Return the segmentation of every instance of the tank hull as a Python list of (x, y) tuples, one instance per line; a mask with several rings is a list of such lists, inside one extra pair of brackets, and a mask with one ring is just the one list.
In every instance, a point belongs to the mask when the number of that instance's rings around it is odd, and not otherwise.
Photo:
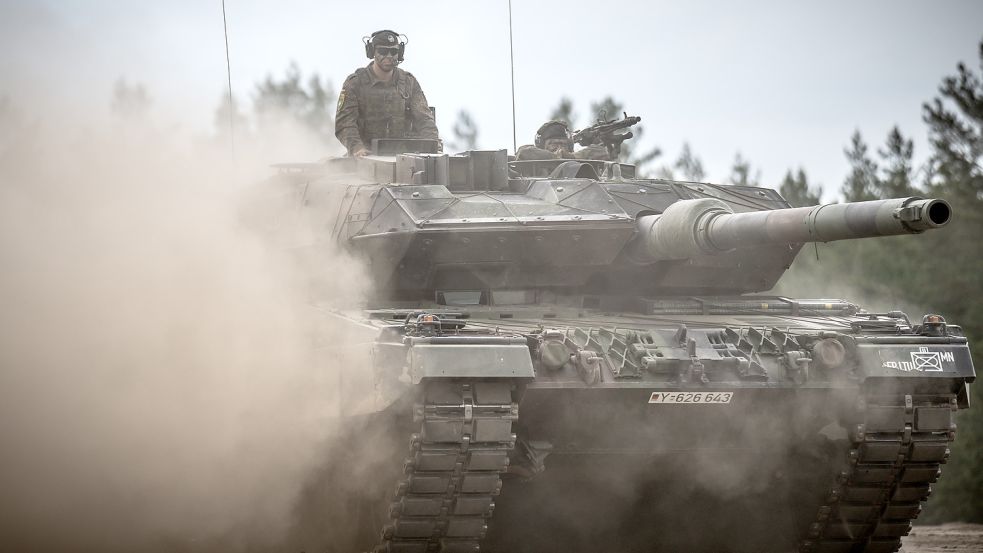
[[(944, 335), (908, 323), (897, 315), (872, 317), (842, 303), (824, 301), (829, 313), (768, 314), (775, 300), (745, 298), (704, 298), (703, 314), (687, 313), (689, 298), (650, 300), (645, 314), (539, 304), (452, 310), (439, 305), (378, 309), (344, 315), (361, 328), (375, 328), (372, 377), (344, 381), (373, 386), (380, 400), (375, 409), (352, 418), (334, 444), (344, 455), (334, 456), (308, 494), (310, 509), (339, 522), (329, 534), (313, 535), (295, 546), (330, 551), (670, 551), (742, 552), (760, 551), (895, 551), (929, 494), (955, 436), (952, 414), (965, 404), (966, 386), (975, 377), (966, 344), (954, 327)], [(351, 388), (341, 396), (365, 396)]]

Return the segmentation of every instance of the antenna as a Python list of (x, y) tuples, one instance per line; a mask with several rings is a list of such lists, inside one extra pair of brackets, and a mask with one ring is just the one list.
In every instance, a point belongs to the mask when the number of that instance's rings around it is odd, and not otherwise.
[(512, 108), (513, 143), (513, 152), (517, 153), (516, 126), (515, 104), (514, 67), (514, 59), (512, 33), (512, 15), (511, 0), (508, 1), (509, 19), (509, 31), (510, 53), (511, 88)]
[(225, 38), (225, 44), (227, 67), (227, 73), (229, 97), (229, 113), (230, 141), (233, 157), (235, 153), (234, 134), (234, 129), (235, 109), (232, 91), (231, 78), (231, 68), (230, 63), (226, 13), (225, 4), (225, 0), (222, 0), (223, 25)]

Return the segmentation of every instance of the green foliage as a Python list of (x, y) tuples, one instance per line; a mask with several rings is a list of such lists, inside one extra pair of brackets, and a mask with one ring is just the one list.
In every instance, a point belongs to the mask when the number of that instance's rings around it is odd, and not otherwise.
[[(931, 178), (928, 184), (930, 188), (941, 188), (961, 199), (983, 199), (983, 170), (980, 165), (983, 153), (983, 85), (978, 76), (959, 63), (957, 76), (946, 77), (940, 87), (941, 97), (923, 105), (923, 118), (929, 127), (929, 141), (933, 149), (930, 165)], [(983, 42), (980, 43), (980, 67), (983, 73)]]
[[(645, 127), (641, 123), (631, 128), (633, 138), (622, 143), (621, 158), (627, 163), (635, 165), (639, 176), (645, 176), (645, 167), (662, 154), (661, 148), (655, 147), (640, 153), (637, 148), (639, 141), (644, 137)], [(591, 102), (592, 121), (588, 124), (592, 124), (596, 121), (620, 119), (624, 112), (624, 105), (609, 95), (599, 102)]]
[(334, 143), (334, 115), (336, 95), (330, 81), (322, 79), (315, 73), (305, 80), (296, 64), (292, 63), (287, 70), (284, 79), (279, 82), (269, 75), (263, 82), (257, 84), (254, 99), (254, 109), (256, 113), (259, 130), (262, 131), (264, 126), (281, 123), (281, 118), (285, 117), (307, 128), (327, 144)]
[(752, 177), (752, 168), (750, 162), (744, 159), (741, 153), (737, 152), (729, 181), (731, 184), (745, 186), (758, 186), (760, 179), (760, 170), (754, 172)]
[(842, 193), (846, 201), (864, 201), (876, 199), (880, 189), (876, 163), (870, 159), (867, 145), (863, 140), (859, 130), (856, 130), (852, 136), (850, 148), (843, 150), (851, 166), (851, 172), (847, 177), (842, 188)]
[[(954, 219), (944, 233), (934, 233), (925, 262), (936, 261), (936, 270), (931, 272), (934, 286), (945, 298), (942, 310), (949, 320), (961, 324), (974, 347), (974, 363), (979, 371), (983, 366), (983, 302), (978, 298), (983, 290), (983, 248), (980, 241), (983, 234), (983, 94), (981, 78), (959, 63), (957, 76), (945, 77), (939, 90), (941, 97), (923, 106), (923, 118), (929, 129), (929, 141), (933, 150), (929, 164), (928, 193), (947, 198), (954, 207)], [(936, 489), (936, 496), (924, 518), (926, 522), (953, 520), (983, 522), (983, 429), (983, 391), (976, 385), (972, 396), (973, 408), (957, 415), (957, 439), (952, 448), (952, 456)], [(981, 70), (983, 70), (983, 41), (979, 53)]]
[(683, 179), (691, 181), (702, 181), (706, 176), (701, 160), (692, 152), (689, 144), (684, 142), (682, 150), (679, 157), (672, 167), (680, 171)]
[[(978, 523), (983, 522), (983, 501), (980, 496), (983, 491), (983, 471), (978, 470), (983, 466), (983, 416), (980, 411), (983, 406), (983, 388), (974, 385), (971, 396), (972, 409), (959, 412), (956, 417), (957, 437), (952, 447), (952, 456), (943, 469), (943, 475), (937, 484), (933, 485), (933, 494), (924, 513), (919, 519), (919, 523), (931, 524), (952, 521), (961, 521)], [(973, 362), (979, 367), (982, 356), (976, 354)]]
[[(908, 312), (916, 322), (923, 313), (942, 313), (950, 324), (959, 324), (970, 341), (975, 367), (983, 368), (983, 190), (983, 80), (960, 63), (957, 75), (945, 78), (939, 89), (940, 96), (923, 106), (923, 118), (927, 126), (931, 152), (925, 179), (920, 187), (913, 181), (912, 141), (904, 138), (896, 127), (889, 133), (885, 149), (878, 151), (884, 165), (881, 171), (870, 158), (859, 132), (854, 133), (847, 153), (852, 168), (842, 191), (848, 200), (863, 200), (878, 197), (918, 195), (944, 198), (953, 206), (953, 219), (945, 228), (916, 237), (908, 236), (838, 242), (826, 245), (806, 246), (776, 292), (781, 294), (841, 297), (862, 303), (866, 308), (879, 311), (899, 308)], [(919, 523), (934, 523), (949, 521), (983, 522), (983, 407), (983, 387), (972, 387), (971, 409), (957, 413), (958, 429), (951, 456)], [(979, 52), (983, 70), (983, 42)]]
[(579, 116), (574, 112), (572, 100), (567, 97), (562, 97), (558, 105), (553, 110), (549, 118), (552, 120), (558, 120), (566, 122), (570, 128), (573, 128)]
[(820, 201), (821, 187), (813, 187), (809, 185), (805, 171), (800, 167), (794, 175), (792, 170), (788, 170), (779, 188), (779, 193), (794, 207), (801, 207), (818, 205)]
[(883, 162), (883, 176), (878, 182), (879, 196), (885, 198), (908, 197), (915, 193), (912, 171), (913, 144), (912, 140), (904, 138), (897, 125), (888, 133), (886, 148), (877, 150)]
[(591, 102), (590, 108), (592, 120), (589, 124), (593, 124), (596, 121), (603, 121), (620, 118), (624, 107), (622, 103), (617, 101), (612, 96), (608, 96), (597, 102)]
[(451, 151), (460, 151), (473, 150), (477, 149), (478, 128), (473, 118), (468, 111), (462, 110), (458, 112), (457, 119), (453, 128), (454, 139), (448, 145)]

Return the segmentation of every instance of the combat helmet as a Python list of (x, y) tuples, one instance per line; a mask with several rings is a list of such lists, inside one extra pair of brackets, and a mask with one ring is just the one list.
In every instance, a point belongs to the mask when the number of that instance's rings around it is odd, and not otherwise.
[(545, 144), (547, 139), (563, 138), (569, 140), (570, 136), (569, 127), (566, 121), (554, 119), (543, 124), (537, 131), (534, 142), (535, 146), (539, 148), (545, 148)]

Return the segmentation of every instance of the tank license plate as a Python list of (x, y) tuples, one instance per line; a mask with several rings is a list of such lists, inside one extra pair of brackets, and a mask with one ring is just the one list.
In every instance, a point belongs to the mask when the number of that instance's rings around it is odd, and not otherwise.
[(733, 396), (733, 392), (652, 392), (648, 403), (675, 404), (729, 404)]

